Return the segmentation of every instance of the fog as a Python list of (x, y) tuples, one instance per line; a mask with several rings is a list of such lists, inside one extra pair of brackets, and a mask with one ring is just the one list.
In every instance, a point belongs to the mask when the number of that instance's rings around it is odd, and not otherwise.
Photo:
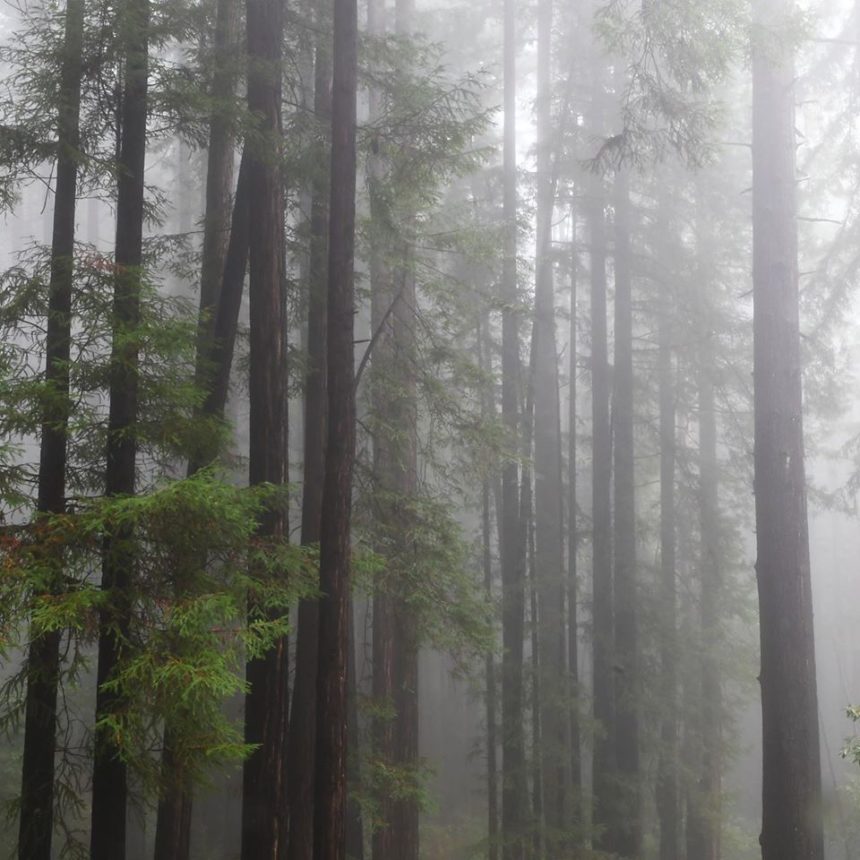
[(860, 304), (860, 7), (843, 0), (630, 0), (115, 0), (10, 2), (0, 14), (0, 783), (2, 855), (23, 860), (844, 860), (860, 857), (860, 519)]

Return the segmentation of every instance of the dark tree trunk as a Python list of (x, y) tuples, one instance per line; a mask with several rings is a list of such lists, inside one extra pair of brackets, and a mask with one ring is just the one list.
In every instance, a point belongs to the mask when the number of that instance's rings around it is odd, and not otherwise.
[[(239, 21), (239, 5), (237, 0), (221, 0), (217, 3), (213, 48), (215, 63), (210, 94), (216, 106), (210, 118), (199, 309), (196, 379), (203, 390), (210, 391), (212, 378), (207, 363), (212, 350), (212, 338), (229, 237), (235, 132), (232, 116), (232, 100), (236, 85), (236, 45)], [(176, 759), (171, 726), (164, 729), (162, 762), (163, 784), (159, 800), (155, 840), (155, 855), (162, 860), (185, 860), (189, 857), (193, 786)], [(198, 472), (200, 456), (192, 456), (186, 473), (190, 476)], [(176, 592), (180, 596), (188, 585), (177, 581)]]
[(763, 724), (763, 816), (761, 840), (763, 860), (821, 860), (823, 853), (821, 779), (812, 596), (808, 538), (802, 414), (802, 373), (799, 325), (795, 167), (794, 74), (791, 53), (782, 34), (794, 11), (787, 0), (757, 0), (753, 10), (761, 35), (753, 54), (753, 240), (755, 467), (757, 558), (756, 568), (760, 606), (761, 682)]
[[(326, 300), (327, 204), (328, 184), (324, 165), (318, 173), (311, 192), (308, 317), (308, 367), (305, 379), (304, 404), (304, 455), (301, 540), (307, 546), (318, 543), (320, 537), (326, 427)], [(295, 676), (288, 756), (290, 767), (288, 778), (290, 819), (289, 860), (313, 860), (315, 713), (316, 701), (318, 634), (318, 604), (316, 600), (304, 600), (299, 604)], [(330, 56), (322, 36), (316, 46), (314, 85), (314, 112), (320, 125), (330, 121)]]
[(355, 629), (353, 603), (351, 599), (348, 611), (349, 632), (347, 678), (348, 742), (347, 773), (348, 790), (345, 835), (346, 860), (364, 860), (364, 830), (361, 806), (357, 793), (361, 791), (361, 772), (360, 727), (359, 722), (356, 633)]
[(675, 430), (675, 396), (672, 357), (670, 302), (660, 308), (658, 359), (660, 458), (660, 573), (661, 633), (660, 640), (661, 694), (660, 749), (656, 787), (656, 802), (659, 825), (659, 860), (678, 860), (679, 833), (678, 786), (677, 650), (678, 646), (675, 547), (675, 465), (676, 453)]
[[(42, 421), (37, 506), (38, 513), (59, 514), (65, 510), (68, 423), (71, 410), (69, 371), (77, 182), (84, 4), (83, 0), (69, 0), (66, 7), (65, 26), (57, 133), (57, 175), (53, 223), (47, 328), (45, 382), (53, 395), (47, 399)], [(27, 686), (24, 717), (24, 744), (22, 765), (18, 852), (19, 860), (50, 860), (53, 823), (54, 787), (54, 762), (56, 746), (57, 694), (60, 660), (60, 633), (31, 634), (27, 665)], [(58, 557), (50, 588), (59, 590), (62, 586), (61, 561)]]
[(563, 498), (554, 284), (552, 258), (552, 217), (554, 209), (555, 188), (552, 174), (551, 73), (552, 0), (541, 0), (538, 7), (537, 171), (538, 187), (537, 193), (536, 278), (534, 336), (534, 424), (535, 581), (538, 595), (538, 636), (541, 737), (540, 755), (546, 850), (554, 857), (564, 851), (564, 830), (568, 826), (569, 804), (567, 796), (568, 718), (564, 624), (565, 589), (563, 521)]
[(354, 350), (354, 245), (355, 217), (357, 55), (357, 0), (335, 0), (334, 21), (331, 176), (327, 325), (328, 423), (320, 550), (319, 655), (318, 670), (314, 829), (314, 860), (343, 860), (345, 853), (345, 820), (347, 812), (347, 674), (349, 633), (350, 543), (351, 492), (355, 447)]
[(611, 473), (611, 448), (609, 414), (609, 371), (607, 353), (606, 246), (603, 184), (596, 179), (592, 183), (586, 211), (590, 235), (591, 390), (592, 398), (592, 558), (593, 577), (592, 596), (593, 716), (600, 730), (594, 741), (593, 764), (593, 821), (595, 829), (594, 847), (604, 851), (611, 846), (610, 826), (614, 800), (614, 694), (613, 671), (613, 598), (610, 489)]
[[(280, 485), (284, 479), (284, 440), (283, 375), (285, 371), (283, 302), (283, 196), (280, 164), (281, 42), (283, 24), (281, 0), (247, 0), (246, 19), (248, 54), (248, 106), (259, 136), (249, 150), (248, 181), (251, 201), (249, 227), (250, 367), (249, 482), (252, 486), (264, 482)], [(242, 860), (278, 860), (284, 846), (283, 812), (286, 800), (281, 764), (284, 754), (286, 642), (283, 638), (267, 654), (248, 662), (245, 675), (250, 688), (245, 700), (245, 742), (259, 746), (246, 760), (243, 769)], [(281, 514), (273, 509), (263, 516), (257, 530), (260, 536), (282, 538), (285, 532)]]
[[(125, 54), (116, 217), (115, 276), (106, 476), (106, 496), (130, 495), (135, 492), (136, 428), (138, 404), (138, 342), (133, 334), (139, 322), (144, 206), (144, 172), (146, 148), (149, 6), (148, 0), (129, 0), (123, 10), (121, 36)], [(99, 623), (99, 650), (97, 672), (96, 724), (120, 710), (124, 706), (118, 694), (103, 688), (117, 668), (129, 620), (134, 558), (129, 546), (131, 536), (125, 528), (105, 538), (102, 571), (102, 585), (110, 605), (102, 611)], [(90, 852), (91, 860), (123, 860), (126, 850), (127, 769), (109, 732), (96, 732), (94, 750)]]
[[(231, 220), (231, 227), (211, 341), (209, 345), (209, 364), (212, 374), (203, 407), (204, 414), (217, 417), (223, 416), (228, 397), (230, 377), (244, 283), (248, 262), (250, 235), (250, 158), (246, 147), (243, 152), (240, 164)], [(195, 471), (210, 461), (215, 452), (203, 453), (198, 463), (194, 464)]]
[(633, 409), (634, 387), (632, 352), (633, 339), (630, 258), (630, 210), (628, 178), (622, 171), (616, 179), (615, 220), (615, 309), (614, 340), (615, 346), (613, 416), (614, 490), (614, 587), (615, 609), (615, 670), (618, 674), (615, 695), (615, 749), (620, 807), (612, 826), (616, 831), (615, 846), (617, 853), (623, 858), (638, 858), (641, 853), (641, 837), (639, 785), (639, 697), (637, 645), (636, 540)]
[[(523, 670), (524, 604), (525, 596), (524, 569), (520, 524), (518, 473), (516, 462), (512, 459), (503, 466), (501, 520), (502, 637), (503, 641), (501, 738), (502, 752), (502, 860), (522, 860), (527, 849), (527, 778), (524, 741)], [(520, 375), (517, 268), (516, 89), (516, 0), (504, 0), (504, 52), (503, 65), (504, 87), (503, 176), (504, 246), (502, 286), (502, 420), (507, 432), (509, 446), (516, 452), (519, 425), (518, 382)]]
[(237, 56), (240, 5), (238, 0), (218, 0), (213, 38), (214, 65), (210, 91), (214, 106), (209, 122), (203, 244), (202, 250), (200, 298), (200, 331), (204, 342), (198, 350), (198, 354), (204, 354), (208, 351), (205, 343), (212, 335), (228, 244), (230, 225), (230, 210), (235, 144), (235, 123), (232, 104), (235, 93), (238, 73)]

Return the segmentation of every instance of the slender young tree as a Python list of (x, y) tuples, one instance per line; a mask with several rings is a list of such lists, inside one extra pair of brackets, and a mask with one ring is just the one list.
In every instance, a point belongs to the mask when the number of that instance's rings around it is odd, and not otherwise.
[(658, 326), (658, 368), (660, 459), (660, 588), (661, 618), (660, 654), (661, 688), (660, 750), (656, 787), (656, 801), (659, 824), (659, 860), (678, 860), (679, 837), (678, 782), (677, 654), (678, 644), (677, 627), (675, 489), (676, 425), (671, 326), (669, 301), (663, 305)]
[(331, 158), (329, 224), (327, 355), (328, 393), (328, 425), (320, 545), (319, 661), (318, 666), (314, 830), (314, 860), (343, 860), (345, 853), (345, 822), (347, 811), (347, 673), (349, 632), (350, 538), (352, 479), (355, 451), (354, 332), (354, 253), (355, 225), (357, 53), (357, 0), (334, 0), (334, 23)]
[(785, 43), (792, 8), (788, 0), (756, 0), (754, 11), (757, 37), (753, 53), (753, 234), (755, 495), (757, 554), (756, 569), (760, 608), (761, 684), (763, 727), (763, 820), (760, 840), (763, 860), (822, 860), (824, 854), (821, 800), (821, 777), (814, 637), (804, 461), (797, 252), (794, 94), (794, 71), (791, 47)]
[[(65, 13), (63, 51), (57, 123), (57, 175), (54, 204), (46, 346), (45, 380), (52, 394), (45, 399), (40, 450), (37, 508), (39, 513), (61, 514), (66, 506), (67, 429), (71, 410), (69, 368), (72, 320), (71, 316), (81, 94), (84, 0), (68, 0)], [(19, 860), (50, 860), (52, 843), (58, 682), (60, 663), (60, 632), (32, 634), (27, 659), (27, 687), (24, 717), (24, 745), (22, 766), (18, 853)], [(56, 559), (58, 568), (49, 585), (49, 591), (61, 586), (61, 559)]]
[(571, 785), (574, 823), (583, 820), (581, 803), (582, 791), (581, 728), (579, 701), (578, 574), (577, 430), (577, 377), (579, 371), (577, 349), (577, 275), (578, 261), (576, 208), (571, 206), (571, 250), (570, 297), (568, 350), (568, 429), (567, 474), (567, 585), (568, 673), (570, 693), (570, 781)]
[(641, 851), (641, 829), (639, 821), (639, 700), (637, 653), (636, 537), (634, 424), (633, 419), (634, 393), (629, 178), (623, 169), (615, 179), (615, 258), (614, 342), (615, 346), (613, 411), (614, 509), (613, 532), (614, 543), (615, 667), (617, 678), (615, 696), (615, 751), (618, 783), (616, 789), (621, 806), (613, 823), (615, 850), (623, 858), (639, 858)]
[[(408, 212), (402, 221), (405, 235), (392, 237), (395, 247), (388, 249), (395, 262), (374, 287), (382, 291), (375, 303), (375, 318), (381, 313), (381, 333), (375, 348), (374, 364), (380, 366), (381, 374), (374, 373), (374, 405), (376, 424), (374, 435), (374, 479), (379, 498), (375, 515), (385, 536), (387, 562), (386, 581), (374, 596), (373, 644), (373, 697), (391, 708), (394, 716), (379, 726), (377, 755), (394, 768), (414, 771), (418, 763), (418, 619), (410, 607), (406, 566), (410, 564), (413, 524), (409, 503), (418, 491), (416, 292), (413, 243), (407, 232), (413, 228), (414, 218)], [(381, 817), (384, 823), (373, 834), (373, 860), (417, 860), (419, 847), (419, 806), (415, 792), (399, 797), (388, 792), (382, 799)], [(405, 39), (412, 34), (414, 7), (412, 0), (397, 0), (394, 7), (395, 35)]]
[(592, 605), (593, 715), (598, 728), (594, 743), (593, 766), (593, 787), (595, 846), (602, 850), (610, 847), (610, 826), (614, 791), (614, 754), (613, 611), (611, 517), (610, 499), (611, 453), (609, 410), (609, 370), (607, 354), (606, 253), (605, 204), (602, 182), (596, 178), (591, 181), (586, 213), (590, 237), (591, 391), (592, 433)]
[[(113, 339), (110, 376), (106, 486), (107, 496), (130, 495), (135, 492), (136, 441), (135, 434), (138, 406), (138, 344), (134, 332), (139, 319), (144, 211), (144, 172), (147, 141), (149, 20), (150, 8), (148, 0), (130, 0), (122, 7), (120, 36), (125, 58), (122, 91), (121, 125), (116, 212), (115, 275), (113, 314)], [(125, 860), (126, 846), (127, 767), (105, 722), (123, 707), (118, 694), (104, 687), (117, 669), (129, 620), (134, 561), (130, 535), (125, 527), (106, 537), (103, 551), (102, 584), (109, 605), (100, 612), (97, 674), (96, 721), (92, 791), (90, 855), (93, 860)]]
[[(249, 242), (250, 356), (249, 484), (281, 484), (285, 473), (284, 383), (283, 254), (283, 202), (281, 166), (279, 162), (281, 123), (281, 72), (283, 13), (281, 0), (246, 0), (246, 22), (248, 53), (248, 108), (255, 127), (249, 152), (248, 179), (250, 199)], [(286, 797), (281, 765), (284, 753), (285, 676), (287, 671), (284, 636), (269, 652), (248, 662), (245, 675), (250, 688), (245, 701), (245, 742), (258, 746), (245, 761), (243, 771), (242, 860), (279, 860), (286, 838), (282, 815)], [(283, 514), (271, 509), (260, 519), (259, 534), (265, 537), (284, 537)], [(251, 595), (251, 612), (260, 612)]]

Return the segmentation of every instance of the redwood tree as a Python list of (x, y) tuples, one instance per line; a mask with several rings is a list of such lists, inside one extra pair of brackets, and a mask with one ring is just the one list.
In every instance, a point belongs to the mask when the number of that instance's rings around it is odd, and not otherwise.
[[(148, 102), (148, 40), (150, 9), (148, 0), (129, 0), (121, 9), (121, 36), (125, 57), (122, 91), (121, 127), (116, 212), (115, 276), (113, 311), (113, 340), (110, 370), (106, 489), (107, 496), (129, 495), (135, 492), (136, 442), (135, 438), (138, 404), (138, 346), (135, 330), (139, 319), (144, 209), (144, 175)], [(127, 768), (109, 730), (99, 726), (124, 706), (117, 693), (104, 687), (117, 668), (130, 615), (134, 559), (129, 530), (121, 528), (104, 539), (102, 583), (109, 604), (100, 613), (97, 674), (96, 729), (94, 752), (90, 853), (93, 860), (123, 860), (126, 853)]]
[(334, 28), (329, 232), (327, 330), (328, 424), (320, 542), (320, 581), (316, 748), (314, 828), (314, 860), (343, 860), (345, 853), (345, 823), (347, 808), (347, 676), (349, 643), (350, 536), (352, 481), (355, 452), (354, 333), (354, 265), (356, 154), (357, 38), (357, 0), (334, 0)]
[[(71, 410), (69, 370), (77, 182), (84, 9), (84, 0), (69, 0), (66, 10), (57, 130), (57, 175), (53, 222), (46, 345), (45, 381), (52, 394), (46, 398), (42, 422), (38, 484), (37, 510), (41, 513), (61, 514), (65, 509), (68, 422)], [(18, 852), (19, 860), (50, 860), (53, 820), (58, 677), (60, 664), (60, 632), (32, 633), (27, 658), (27, 687), (24, 718), (24, 743), (22, 767)], [(61, 559), (56, 559), (57, 570), (48, 588), (52, 590), (62, 585)]]
[(757, 555), (756, 569), (760, 607), (761, 685), (763, 725), (763, 820), (760, 840), (763, 860), (822, 860), (824, 852), (821, 801), (821, 772), (803, 438), (802, 375), (799, 322), (795, 166), (794, 67), (788, 37), (792, 7), (787, 0), (757, 0), (754, 6), (757, 38), (753, 54), (753, 235), (755, 492)]

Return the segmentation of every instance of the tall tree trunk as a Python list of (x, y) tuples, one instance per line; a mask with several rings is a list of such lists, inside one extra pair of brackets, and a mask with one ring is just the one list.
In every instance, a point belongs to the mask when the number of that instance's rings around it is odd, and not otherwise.
[[(309, 261), (308, 368), (305, 378), (304, 458), (301, 539), (306, 546), (318, 543), (320, 537), (326, 427), (326, 299), (327, 203), (328, 185), (325, 165), (318, 173), (312, 188)], [(318, 635), (318, 602), (309, 598), (299, 604), (295, 676), (289, 744), (289, 797), (290, 819), (289, 860), (313, 860), (314, 757)], [(324, 37), (320, 37), (316, 48), (314, 86), (314, 111), (319, 124), (330, 122), (330, 55)]]
[[(138, 342), (134, 333), (139, 321), (144, 207), (144, 177), (148, 94), (148, 38), (150, 9), (148, 0), (129, 0), (123, 9), (121, 34), (125, 58), (125, 74), (123, 83), (116, 219), (115, 276), (106, 477), (106, 496), (131, 495), (135, 493), (136, 427), (138, 404)], [(130, 535), (126, 528), (105, 538), (103, 553), (102, 584), (110, 605), (101, 612), (99, 623), (99, 650), (97, 670), (96, 725), (118, 711), (124, 706), (118, 694), (103, 687), (117, 669), (131, 613), (131, 588), (134, 564), (133, 552), (129, 548)], [(97, 729), (94, 750), (90, 852), (91, 860), (123, 860), (126, 850), (127, 768), (109, 731)]]
[[(249, 234), (250, 362), (249, 481), (252, 486), (264, 482), (280, 485), (284, 478), (283, 375), (285, 371), (283, 301), (283, 195), (280, 163), (281, 43), (283, 25), (281, 0), (247, 0), (246, 19), (248, 54), (248, 109), (257, 127), (258, 137), (250, 151), (249, 166), (250, 217)], [(241, 860), (278, 860), (285, 838), (282, 817), (286, 796), (281, 767), (284, 750), (284, 716), (287, 705), (283, 680), (287, 670), (284, 638), (265, 654), (248, 662), (246, 672), (249, 689), (245, 702), (245, 742), (259, 747), (244, 761)], [(264, 537), (283, 537), (284, 526), (280, 512), (272, 509), (261, 518), (257, 533)]]
[[(375, 515), (381, 532), (387, 565), (385, 581), (374, 596), (373, 660), (374, 664), (373, 697), (390, 708), (394, 718), (382, 718), (376, 727), (377, 745), (376, 754), (389, 766), (415, 775), (418, 762), (418, 621), (411, 607), (408, 569), (415, 555), (411, 547), (414, 525), (410, 504), (417, 492), (417, 415), (415, 315), (416, 295), (413, 240), (408, 234), (415, 222), (408, 212), (401, 219), (405, 235), (392, 236), (387, 249), (397, 261), (391, 272), (383, 271), (374, 284), (374, 319), (381, 328), (374, 355), (374, 490), (377, 495)], [(382, 824), (373, 834), (373, 860), (417, 860), (419, 845), (419, 811), (417, 795), (392, 796), (388, 791), (380, 799)], [(402, 38), (411, 34), (413, 9), (412, 0), (397, 0), (395, 7), (395, 34)]]
[(618, 796), (621, 803), (614, 826), (616, 833), (615, 848), (622, 858), (638, 858), (641, 853), (641, 837), (639, 785), (639, 695), (637, 647), (636, 538), (633, 403), (634, 399), (632, 307), (630, 260), (630, 210), (628, 178), (623, 170), (616, 178), (615, 221), (615, 339), (613, 432), (614, 448), (614, 585), (615, 607), (615, 664), (618, 675), (615, 696), (615, 740)]
[(331, 184), (329, 219), (328, 320), (327, 325), (328, 425), (320, 549), (319, 657), (318, 668), (314, 828), (314, 860), (343, 860), (345, 853), (345, 820), (347, 809), (347, 677), (349, 622), (351, 492), (355, 445), (354, 347), (354, 253), (356, 154), (357, 39), (357, 0), (334, 0)]
[(678, 860), (679, 832), (678, 785), (677, 650), (678, 646), (675, 548), (675, 465), (676, 453), (675, 430), (675, 396), (673, 375), (670, 303), (666, 302), (660, 309), (658, 360), (660, 458), (660, 579), (661, 629), (660, 644), (661, 690), (660, 748), (656, 789), (656, 801), (659, 824), (659, 860)]
[[(488, 860), (499, 860), (499, 803), (498, 781), (497, 683), (495, 658), (491, 650), (485, 657), (485, 677), (486, 689), (485, 708), (487, 729), (486, 752), (488, 812)], [(491, 500), (493, 492), (491, 476), (486, 476), (482, 486), (482, 563), (485, 593), (489, 602), (493, 600), (492, 529)], [(485, 374), (491, 374), (489, 318), (487, 314), (482, 314), (478, 322), (477, 341), (479, 364)], [(489, 421), (495, 417), (496, 409), (493, 399), (492, 390), (488, 387), (483, 397), (482, 408), (484, 420)]]
[(615, 793), (613, 647), (613, 599), (610, 489), (611, 473), (611, 449), (609, 411), (609, 373), (607, 350), (606, 249), (604, 195), (601, 181), (593, 178), (586, 210), (590, 235), (591, 388), (592, 402), (592, 602), (593, 716), (597, 726), (593, 755), (594, 848), (605, 850), (612, 846), (610, 829)]
[(571, 211), (571, 248), (570, 309), (568, 349), (568, 425), (569, 429), (567, 473), (568, 502), (567, 515), (568, 555), (567, 561), (568, 651), (568, 674), (570, 694), (570, 782), (572, 793), (573, 824), (583, 821), (582, 796), (582, 777), (578, 663), (579, 659), (578, 624), (578, 572), (577, 563), (578, 541), (577, 464), (577, 378), (578, 370), (577, 347), (577, 268), (578, 264), (576, 214), (572, 206)]
[(802, 374), (799, 326), (795, 168), (794, 73), (792, 57), (784, 35), (793, 10), (788, 0), (756, 0), (754, 14), (760, 36), (753, 53), (753, 240), (755, 472), (757, 559), (756, 568), (760, 607), (761, 683), (763, 726), (763, 820), (760, 840), (763, 860), (821, 860), (824, 854), (821, 802), (821, 779), (812, 596), (809, 555), (802, 415)]
[(701, 365), (699, 372), (699, 443), (701, 556), (700, 563), (701, 589), (701, 625), (703, 641), (701, 674), (702, 694), (701, 722), (702, 730), (702, 756), (697, 798), (702, 806), (700, 826), (701, 840), (697, 848), (703, 860), (720, 860), (722, 742), (722, 695), (720, 665), (720, 617), (722, 582), (720, 552), (720, 527), (718, 501), (718, 481), (716, 419), (714, 399), (714, 368), (712, 336), (710, 332), (703, 338)]
[[(53, 223), (47, 328), (45, 381), (52, 394), (47, 399), (42, 419), (37, 506), (38, 513), (59, 514), (65, 510), (68, 423), (71, 410), (69, 371), (74, 254), (84, 7), (84, 0), (68, 0), (66, 12), (57, 132), (57, 174)], [(54, 763), (56, 744), (57, 700), (60, 660), (60, 635), (58, 631), (31, 635), (26, 668), (27, 675), (18, 849), (19, 860), (50, 860), (53, 824), (54, 786)], [(62, 588), (62, 559), (57, 558), (49, 590)]]
[[(504, 466), (502, 477), (501, 532), (502, 632), (503, 641), (501, 738), (502, 748), (502, 860), (523, 860), (528, 842), (525, 831), (527, 816), (527, 778), (524, 747), (523, 668), (524, 607), (525, 593), (523, 554), (521, 549), (520, 508), (517, 463), (512, 457)], [(517, 268), (516, 89), (516, 0), (504, 0), (504, 50), (503, 65), (504, 87), (503, 173), (504, 249), (502, 284), (502, 418), (512, 450), (516, 451), (519, 425), (518, 382), (520, 375)]]
[[(212, 376), (206, 387), (206, 396), (202, 410), (205, 415), (223, 417), (228, 397), (230, 377), (244, 283), (248, 262), (250, 235), (250, 158), (246, 144), (242, 154), (232, 212), (229, 239), (209, 349), (208, 364), (211, 368)], [(196, 471), (210, 461), (215, 452), (201, 452), (201, 458), (193, 465)]]
[[(237, 56), (240, 6), (238, 0), (217, 0), (212, 49), (214, 60), (210, 92), (214, 107), (209, 122), (203, 243), (202, 249), (200, 297), (200, 331), (205, 341), (212, 335), (227, 251), (230, 227), (230, 205), (235, 147), (235, 125), (233, 105), (238, 73)], [(207, 352), (204, 345), (197, 353)]]
[(557, 356), (551, 233), (555, 191), (552, 173), (551, 72), (552, 0), (540, 0), (538, 9), (537, 170), (538, 189), (537, 193), (536, 278), (534, 335), (534, 424), (535, 576), (540, 620), (538, 633), (541, 739), (540, 755), (546, 850), (554, 857), (563, 851), (564, 840), (562, 835), (567, 824), (568, 800), (566, 796), (568, 748), (568, 718), (564, 624), (565, 589), (564, 584), (563, 499)]

